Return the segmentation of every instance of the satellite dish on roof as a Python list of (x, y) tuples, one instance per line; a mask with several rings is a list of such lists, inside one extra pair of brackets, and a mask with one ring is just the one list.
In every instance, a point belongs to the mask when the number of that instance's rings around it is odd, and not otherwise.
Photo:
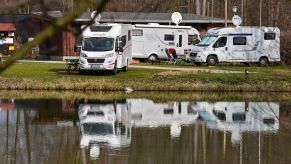
[[(94, 19), (94, 21), (95, 23), (99, 23), (99, 21), (101, 20), (101, 14), (100, 13), (95, 17), (96, 14), (97, 14), (97, 11), (93, 11), (93, 12), (91, 12), (91, 19)], [(95, 18), (94, 18), (95, 17)]]
[(181, 23), (182, 21), (182, 15), (178, 12), (174, 12), (171, 17), (171, 18), (174, 24), (175, 23), (177, 25)]
[(236, 26), (240, 26), (242, 22), (242, 20), (240, 16), (236, 15), (234, 15), (232, 19), (233, 24)]

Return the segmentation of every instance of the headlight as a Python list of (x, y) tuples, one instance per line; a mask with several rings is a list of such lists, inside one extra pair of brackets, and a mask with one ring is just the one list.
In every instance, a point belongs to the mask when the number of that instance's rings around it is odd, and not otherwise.
[(106, 58), (115, 56), (114, 55), (114, 53), (108, 53), (110, 54), (106, 54), (105, 57)]
[(87, 58), (87, 55), (84, 53), (80, 53), (80, 56), (84, 58)]

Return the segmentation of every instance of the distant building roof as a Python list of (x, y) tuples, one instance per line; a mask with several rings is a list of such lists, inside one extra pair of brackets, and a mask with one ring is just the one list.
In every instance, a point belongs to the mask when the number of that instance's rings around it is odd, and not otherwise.
[[(101, 14), (101, 18), (100, 22), (111, 22), (122, 23), (129, 22), (136, 23), (134, 22), (143, 23), (150, 23), (148, 22), (157, 23), (171, 23), (171, 17), (172, 13), (150, 13), (130, 12), (102, 12)], [(224, 19), (217, 18), (198, 15), (192, 14), (182, 13), (182, 17), (183, 19), (182, 23), (224, 23)], [(75, 22), (85, 22), (90, 20), (91, 18), (91, 12), (87, 12), (85, 13), (75, 20)]]
[(43, 12), (32, 12), (32, 14), (43, 16), (46, 14), (48, 17), (57, 18), (64, 16), (64, 13), (60, 11), (47, 11), (44, 15)]
[(25, 20), (30, 18), (32, 16), (28, 14), (3, 14), (5, 15), (0, 15), (0, 23), (17, 23)]
[(15, 25), (14, 24), (6, 23), (0, 23), (0, 31), (16, 31)]
[[(105, 22), (112, 23), (110, 22), (119, 23), (163, 23), (168, 24), (172, 22), (171, 17), (172, 13), (152, 13), (132, 12), (102, 12), (101, 14), (101, 18), (100, 22)], [(224, 23), (224, 19), (205, 16), (198, 15), (194, 14), (181, 13), (183, 19), (181, 23)], [(0, 15), (0, 23), (15, 23), (20, 22), (29, 18), (33, 15), (44, 16), (43, 12), (33, 12), (30, 14), (26, 14), (4, 15)], [(47, 17), (53, 19), (59, 18), (65, 15), (60, 11), (49, 11), (45, 13)], [(91, 17), (91, 12), (86, 12), (76, 19), (75, 18), (75, 22), (86, 22), (90, 21)], [(232, 21), (228, 20), (228, 24)]]

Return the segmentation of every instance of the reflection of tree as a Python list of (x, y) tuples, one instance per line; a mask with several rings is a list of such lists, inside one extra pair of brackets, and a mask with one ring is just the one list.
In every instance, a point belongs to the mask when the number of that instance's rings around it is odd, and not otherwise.
[(7, 116), (6, 121), (6, 144), (5, 149), (6, 147), (5, 151), (6, 159), (6, 163), (8, 163), (8, 154), (9, 154), (8, 150), (9, 146), (8, 148), (9, 134), (9, 111), (7, 111), (7, 115), (6, 118)]
[[(18, 108), (17, 110), (17, 114), (16, 119), (17, 117), (16, 122), (16, 130), (15, 135), (15, 139), (14, 143), (15, 141), (14, 145), (15, 143), (14, 150), (14, 155), (17, 160), (17, 146), (19, 138), (18, 140), (19, 135), (18, 137), (18, 131), (20, 123), (20, 112)], [(16, 159), (14, 162), (16, 163)]]
[(27, 151), (26, 149), (27, 153), (27, 162), (30, 163), (31, 163), (31, 151), (30, 136), (29, 122), (28, 117), (27, 110), (25, 110), (24, 112), (24, 116), (25, 132), (26, 145)]

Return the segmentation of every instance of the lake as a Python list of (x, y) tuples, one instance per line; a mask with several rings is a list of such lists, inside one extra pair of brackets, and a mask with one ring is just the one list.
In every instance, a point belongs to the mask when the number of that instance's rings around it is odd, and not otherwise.
[[(251, 96), (244, 96), (233, 98), (221, 95), (213, 98), (180, 98), (152, 96), (153, 98), (145, 94), (144, 96), (130, 96), (123, 98), (95, 98), (91, 99), (76, 96), (71, 98), (54, 98), (48, 97), (40, 98), (22, 97), (14, 98), (2, 96), (0, 100), (0, 163), (6, 164), (15, 163), (71, 164), (88, 163), (121, 164), (197, 164), (236, 164), (251, 163), (258, 164), (291, 163), (291, 103), (288, 99), (278, 100), (275, 95), (265, 98), (259, 95), (255, 99)], [(179, 93), (172, 93), (179, 97)]]

